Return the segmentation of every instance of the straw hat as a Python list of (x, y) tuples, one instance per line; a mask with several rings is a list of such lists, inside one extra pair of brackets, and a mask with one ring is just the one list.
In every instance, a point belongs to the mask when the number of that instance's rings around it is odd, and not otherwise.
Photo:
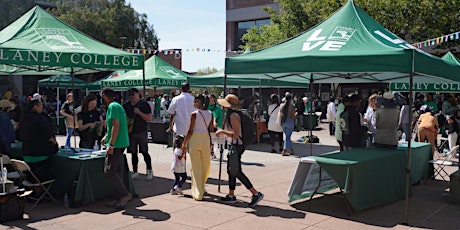
[(230, 108), (230, 109), (239, 111), (240, 110), (239, 101), (237, 96), (233, 94), (229, 94), (223, 99), (218, 99), (218, 103), (224, 107), (226, 108)]
[(13, 105), (10, 101), (6, 99), (2, 99), (1, 101), (0, 99), (0, 108), (4, 108), (5, 109), (9, 108)]

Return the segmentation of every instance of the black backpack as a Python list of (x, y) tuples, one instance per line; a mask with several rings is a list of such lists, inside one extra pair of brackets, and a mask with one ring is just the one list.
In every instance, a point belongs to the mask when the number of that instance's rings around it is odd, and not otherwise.
[[(240, 111), (234, 111), (240, 116), (241, 126), (241, 135), (240, 137), (245, 147), (253, 143), (254, 143), (256, 134), (255, 132), (254, 123), (252, 119), (248, 115), (244, 114)], [(228, 121), (231, 127), (231, 124), (229, 120), (230, 119), (228, 116)]]

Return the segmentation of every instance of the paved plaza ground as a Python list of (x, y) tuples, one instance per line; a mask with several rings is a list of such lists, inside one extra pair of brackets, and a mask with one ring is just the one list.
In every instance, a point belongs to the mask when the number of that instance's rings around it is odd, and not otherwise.
[[(0, 229), (176, 229), (284, 229), (307, 229), (311, 230), (340, 229), (460, 229), (460, 206), (449, 202), (449, 194), (445, 183), (438, 178), (413, 186), (413, 195), (409, 200), (409, 208), (408, 225), (403, 224), (405, 220), (405, 204), (403, 200), (368, 209), (348, 215), (346, 202), (341, 195), (316, 195), (309, 210), (309, 200), (299, 200), (293, 203), (288, 203), (287, 192), (300, 157), (310, 155), (310, 144), (295, 143), (295, 156), (282, 157), (279, 153), (270, 153), (270, 146), (265, 143), (250, 146), (243, 156), (243, 170), (248, 176), (256, 188), (265, 194), (265, 198), (254, 208), (247, 208), (251, 193), (238, 183), (236, 194), (238, 202), (232, 206), (219, 202), (219, 197), (226, 196), (227, 188), (226, 161), (223, 165), (222, 176), (223, 180), (220, 192), (218, 191), (219, 161), (212, 161), (210, 177), (206, 186), (209, 196), (203, 201), (195, 201), (191, 196), (189, 179), (184, 188), (184, 196), (175, 196), (168, 194), (174, 177), (170, 169), (172, 149), (160, 144), (148, 144), (152, 158), (155, 177), (152, 181), (145, 181), (145, 164), (140, 153), (139, 172), (143, 174), (134, 181), (135, 188), (140, 197), (132, 200), (123, 211), (105, 207), (105, 203), (111, 198), (98, 200), (97, 202), (77, 208), (65, 208), (63, 199), (59, 198), (57, 202), (42, 202), (29, 214), (28, 219), (3, 223)], [(320, 143), (312, 145), (312, 151), (319, 153), (337, 151), (338, 147), (334, 137), (329, 135), (326, 123), (320, 123), (320, 129), (312, 132), (320, 138)], [(307, 131), (294, 132), (292, 140), (296, 140), (302, 136), (307, 135)], [(456, 172), (457, 166), (448, 168), (449, 172)], [(65, 137), (59, 136), (58, 140), (62, 145)], [(31, 203), (27, 203), (25, 208), (30, 207)], [(190, 165), (188, 165), (188, 174), (190, 175)], [(128, 154), (128, 160), (132, 157)]]

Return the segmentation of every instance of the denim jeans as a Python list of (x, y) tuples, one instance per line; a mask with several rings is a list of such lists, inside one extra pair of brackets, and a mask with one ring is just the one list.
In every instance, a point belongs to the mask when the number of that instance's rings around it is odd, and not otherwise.
[(182, 186), (186, 181), (187, 177), (187, 173), (186, 172), (182, 173), (178, 173), (174, 172), (175, 179), (173, 183), (172, 189), (176, 188), (174, 187), (176, 186), (180, 188), (182, 188)]
[(69, 128), (67, 127), (66, 141), (65, 145), (66, 147), (70, 147), (70, 144), (71, 138), (73, 134), (74, 128)]
[(287, 149), (291, 149), (292, 147), (291, 136), (293, 132), (294, 126), (294, 119), (288, 118), (283, 122), (282, 121), (282, 126), (281, 124), (284, 134), (285, 132), (286, 139), (284, 142), (284, 147), (282, 147), (286, 150)]

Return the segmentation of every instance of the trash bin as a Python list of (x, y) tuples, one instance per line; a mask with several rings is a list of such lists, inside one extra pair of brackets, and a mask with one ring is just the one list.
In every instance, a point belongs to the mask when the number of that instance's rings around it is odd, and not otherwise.
[(304, 129), (308, 130), (312, 130), (316, 127), (318, 126), (318, 116), (315, 114), (304, 114), (303, 117), (303, 125)]
[(451, 202), (455, 203), (460, 205), (460, 170), (453, 173), (450, 176), (450, 198)]

